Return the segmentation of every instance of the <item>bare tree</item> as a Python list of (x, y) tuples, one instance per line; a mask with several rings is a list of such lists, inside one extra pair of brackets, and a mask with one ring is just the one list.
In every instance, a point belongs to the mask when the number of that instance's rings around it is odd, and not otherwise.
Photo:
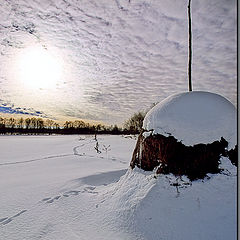
[(0, 128), (5, 128), (6, 123), (6, 119), (1, 117), (0, 118)]
[(24, 119), (21, 117), (18, 121), (18, 126), (19, 128), (23, 128)]
[(74, 128), (84, 128), (85, 126), (85, 122), (81, 120), (75, 120), (73, 124)]
[(31, 121), (30, 124), (31, 128), (36, 129), (37, 125), (37, 119), (34, 117), (33, 117), (29, 120)]
[(72, 128), (74, 125), (72, 121), (67, 121), (64, 123), (64, 127), (65, 129)]
[(97, 124), (96, 127), (96, 131), (101, 131), (103, 129), (103, 125), (101, 124)]
[(8, 123), (9, 127), (14, 128), (16, 124), (16, 120), (15, 119), (11, 117), (10, 119), (9, 117)]
[(140, 132), (142, 128), (143, 122), (144, 116), (145, 118), (145, 113), (143, 112), (140, 112), (136, 113), (128, 120), (124, 123), (124, 128), (130, 131), (136, 132)]
[(53, 120), (47, 119), (46, 121), (46, 125), (48, 129), (52, 129), (52, 127), (54, 123), (54, 121)]
[(54, 122), (53, 127), (55, 129), (59, 129), (60, 127), (60, 125), (58, 123)]
[(30, 126), (31, 120), (30, 118), (26, 118), (25, 121), (25, 125), (27, 130)]
[(37, 129), (41, 129), (44, 128), (44, 120), (41, 118), (37, 118)]

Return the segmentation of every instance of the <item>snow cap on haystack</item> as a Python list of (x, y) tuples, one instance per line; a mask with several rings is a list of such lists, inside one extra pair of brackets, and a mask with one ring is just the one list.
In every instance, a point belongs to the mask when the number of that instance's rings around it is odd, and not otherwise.
[[(237, 143), (237, 120), (236, 109), (233, 104), (223, 97), (217, 94), (203, 91), (194, 91), (192, 92), (186, 92), (172, 95), (161, 102), (148, 112), (144, 120), (143, 125), (143, 130), (151, 131), (153, 135), (160, 134), (166, 136), (172, 136), (187, 146), (191, 146), (202, 143), (205, 144), (211, 143), (215, 141), (219, 141), (222, 136), (228, 143), (228, 149), (233, 149)], [(149, 133), (145, 133), (146, 137)]]

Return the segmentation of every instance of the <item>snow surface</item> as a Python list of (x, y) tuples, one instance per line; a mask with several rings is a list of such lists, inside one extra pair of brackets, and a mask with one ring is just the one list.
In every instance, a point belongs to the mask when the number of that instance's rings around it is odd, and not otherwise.
[(38, 239), (51, 240), (78, 240), (99, 239), (110, 240), (114, 239), (125, 240), (188, 239), (209, 239), (228, 240), (236, 239), (237, 225), (237, 208), (236, 204), (237, 188), (237, 170), (227, 158), (221, 158), (221, 167), (225, 170), (220, 174), (209, 175), (209, 179), (195, 181), (191, 183), (186, 177), (178, 178), (172, 175), (160, 175), (156, 177), (154, 172), (145, 172), (137, 168), (133, 170), (128, 168), (131, 157), (137, 138), (133, 136), (98, 136), (99, 149), (101, 153), (96, 153), (94, 136), (88, 136), (0, 136), (0, 239), (9, 240), (34, 240)]
[(201, 143), (207, 144), (219, 140), (223, 137), (229, 142), (228, 148), (230, 149), (234, 148), (237, 143), (237, 115), (235, 106), (225, 98), (217, 94), (203, 91), (193, 91), (191, 92), (186, 92), (172, 95), (167, 98), (158, 104), (147, 113), (143, 123), (143, 128), (148, 131), (153, 130), (153, 134), (161, 134), (165, 136), (171, 135), (184, 144), (190, 146)]

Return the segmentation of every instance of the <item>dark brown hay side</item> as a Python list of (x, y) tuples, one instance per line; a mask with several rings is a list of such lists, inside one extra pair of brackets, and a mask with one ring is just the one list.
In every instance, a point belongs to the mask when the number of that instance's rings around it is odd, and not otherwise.
[(219, 173), (220, 169), (218, 168), (219, 164), (219, 160), (221, 155), (226, 156), (227, 152), (225, 150), (228, 144), (226, 140), (222, 137), (220, 141), (216, 141), (210, 144), (199, 144), (192, 146), (186, 146), (180, 142), (178, 142), (173, 136), (166, 137), (162, 135), (152, 135), (146, 138), (140, 133), (132, 158), (130, 165), (133, 169), (136, 165), (137, 166), (142, 169), (147, 171), (151, 171), (158, 166), (157, 173), (172, 173), (176, 175), (184, 175), (188, 176), (190, 180), (192, 180), (205, 177), (207, 173)]
[(237, 144), (234, 149), (232, 149), (229, 151), (227, 153), (228, 156), (233, 165), (238, 166), (238, 151)]

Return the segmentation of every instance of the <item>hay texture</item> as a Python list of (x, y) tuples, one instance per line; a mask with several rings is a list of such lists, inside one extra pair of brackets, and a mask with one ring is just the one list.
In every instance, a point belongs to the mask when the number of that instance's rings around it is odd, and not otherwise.
[(236, 126), (236, 108), (226, 99), (219, 95), (206, 92), (189, 92), (171, 96), (154, 107), (146, 116), (143, 123), (143, 130), (139, 136), (132, 158), (130, 165), (133, 169), (136, 166), (147, 171), (151, 171), (156, 167), (156, 172), (165, 174), (172, 173), (176, 175), (187, 175), (191, 180), (205, 177), (207, 173), (216, 173), (220, 172), (219, 165), (221, 156), (227, 156), (236, 167), (237, 163)]

